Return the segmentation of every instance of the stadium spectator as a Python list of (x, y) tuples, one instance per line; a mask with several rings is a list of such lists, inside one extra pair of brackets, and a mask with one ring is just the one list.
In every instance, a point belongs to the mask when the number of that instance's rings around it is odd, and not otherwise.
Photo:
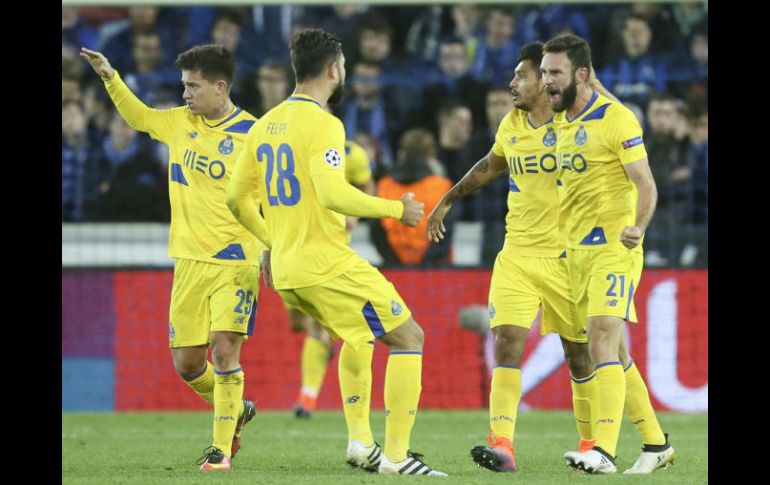
[(661, 58), (654, 56), (649, 52), (652, 39), (652, 31), (648, 21), (645, 17), (635, 14), (628, 14), (625, 19), (622, 37), (624, 52), (620, 57), (611, 61), (604, 69), (599, 70), (598, 76), (609, 90), (623, 102), (630, 101), (645, 107), (649, 98), (654, 93), (666, 91), (668, 77), (668, 63)]
[(432, 129), (437, 129), (436, 115), (442, 104), (448, 99), (459, 99), (466, 105), (477, 108), (473, 114), (475, 119), (483, 119), (483, 102), (488, 86), (486, 82), (476, 80), (470, 73), (470, 63), (467, 56), (463, 40), (456, 36), (442, 39), (439, 44), (436, 65), (438, 69), (430, 83), (425, 86), (422, 97), (423, 107), (423, 125)]
[[(416, 199), (424, 202), (426, 214), (433, 209), (443, 194), (451, 188), (452, 182), (445, 177), (434, 174), (429, 164), (436, 156), (436, 143), (434, 137), (428, 130), (417, 128), (406, 131), (401, 138), (398, 153), (398, 162), (377, 184), (377, 195), (387, 199), (397, 199), (406, 192), (413, 192)], [(415, 227), (406, 226), (393, 219), (381, 219), (379, 224), (372, 224), (373, 240), (386, 265), (432, 265), (449, 262), (449, 244), (429, 246), (429, 240), (425, 237), (427, 220), (425, 214)], [(380, 237), (383, 231), (385, 237)]]
[(378, 64), (365, 62), (359, 62), (352, 67), (352, 79), (353, 97), (339, 109), (339, 115), (345, 126), (347, 138), (353, 139), (358, 132), (367, 133), (376, 139), (383, 153), (382, 162), (386, 167), (393, 163), (392, 141), (398, 136), (398, 131), (403, 127), (403, 119), (398, 110), (398, 105), (386, 98), (381, 78), (382, 70)]
[(441, 107), (438, 113), (439, 128), (438, 133), (438, 158), (446, 168), (448, 177), (455, 183), (462, 177), (474, 162), (471, 158), (467, 147), (473, 128), (472, 112), (468, 106), (459, 101), (449, 100)]
[(167, 175), (162, 166), (154, 159), (147, 135), (138, 135), (116, 112), (112, 117), (109, 133), (95, 154), (90, 157), (86, 172), (85, 191), (89, 196), (84, 206), (84, 212), (88, 220), (98, 221), (137, 222), (169, 222), (169, 212)]
[(89, 156), (89, 143), (87, 129), (87, 120), (80, 104), (70, 101), (62, 104), (62, 221), (79, 221), (83, 215), (84, 189), (83, 185), (84, 169)]
[(486, 23), (486, 35), (483, 41), (478, 46), (472, 71), (474, 76), (477, 80), (488, 81), (492, 84), (506, 84), (513, 76), (513, 69), (516, 64), (519, 43), (514, 36), (516, 32), (516, 18), (512, 11), (501, 7), (495, 7), (489, 11)]
[(259, 118), (286, 99), (292, 89), (292, 83), (287, 64), (276, 60), (267, 60), (257, 70), (253, 82), (254, 95), (242, 98), (253, 100), (253, 104), (248, 105), (248, 111)]
[(99, 38), (98, 32), (89, 25), (87, 21), (79, 16), (78, 8), (74, 7), (66, 7), (62, 6), (62, 58), (77, 59), (79, 46), (84, 46), (88, 48), (95, 48), (98, 46)]
[[(128, 23), (108, 37), (102, 39), (102, 49), (108, 58), (114, 59), (115, 64), (114, 68), (120, 72), (126, 72), (130, 70), (133, 56), (132, 51), (134, 47), (135, 34), (157, 32), (160, 37), (165, 56), (163, 60), (164, 65), (178, 53), (179, 46), (175, 38), (173, 28), (168, 21), (160, 23), (161, 8), (154, 6), (136, 6), (128, 8)], [(164, 9), (165, 14), (170, 14), (169, 9)]]
[(132, 49), (130, 63), (126, 64), (126, 70), (122, 74), (127, 85), (144, 102), (152, 104), (156, 101), (156, 97), (162, 91), (177, 88), (179, 84), (179, 76), (177, 71), (164, 64), (164, 49), (160, 35), (154, 31), (135, 33), (132, 39), (133, 44)]
[(482, 24), (483, 16), (480, 7), (475, 4), (458, 4), (450, 6), (450, 12), (453, 24), (452, 34), (462, 39), (464, 43), (469, 62), (471, 62), (475, 59), (480, 40), (483, 34), (483, 28)]
[(676, 187), (679, 182), (688, 176), (689, 170), (685, 164), (687, 141), (676, 136), (677, 118), (681, 116), (677, 109), (678, 100), (670, 95), (653, 95), (648, 105), (647, 112), (648, 129), (645, 133), (644, 138), (651, 170), (658, 190), (658, 202), (655, 213), (645, 237), (645, 262), (647, 266), (654, 267), (674, 264), (683, 246), (682, 242), (673, 236), (674, 232), (679, 231), (686, 222), (682, 216), (677, 202)]

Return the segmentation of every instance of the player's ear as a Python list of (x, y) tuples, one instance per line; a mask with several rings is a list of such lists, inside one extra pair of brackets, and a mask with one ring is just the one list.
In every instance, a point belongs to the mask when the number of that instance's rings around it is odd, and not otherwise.
[(588, 81), (590, 72), (588, 68), (582, 67), (578, 68), (576, 74), (578, 83), (584, 83)]
[(334, 61), (327, 67), (326, 72), (327, 78), (331, 80), (334, 80), (335, 76), (339, 73), (339, 69), (336, 61)]

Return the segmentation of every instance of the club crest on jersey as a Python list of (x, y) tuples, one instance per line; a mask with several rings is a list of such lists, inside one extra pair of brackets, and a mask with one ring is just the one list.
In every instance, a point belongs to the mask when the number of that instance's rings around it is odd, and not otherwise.
[(490, 318), (494, 318), (496, 311), (494, 306), (491, 302), (489, 305), (489, 314)]
[(575, 136), (575, 143), (580, 146), (584, 145), (587, 141), (587, 134), (585, 129), (582, 123), (579, 127), (577, 132)]
[(401, 314), (403, 310), (403, 308), (401, 304), (395, 301), (391, 301), (391, 310), (393, 315), (397, 316)]
[(336, 168), (341, 165), (341, 157), (339, 153), (336, 149), (331, 148), (326, 151), (325, 156), (325, 161), (331, 166)]
[(510, 140), (509, 140), (511, 144), (515, 144), (517, 140), (515, 136), (511, 136)]
[(554, 127), (548, 127), (546, 133), (543, 138), (543, 142), (544, 146), (549, 147), (553, 146), (555, 144), (556, 140), (556, 134), (553, 128)]
[(188, 133), (188, 136), (193, 139), (195, 139), (198, 135), (199, 134), (195, 131), (192, 131)]
[(218, 146), (219, 152), (224, 155), (228, 155), (232, 153), (234, 149), (234, 144), (232, 136), (228, 135), (225, 139), (220, 142)]

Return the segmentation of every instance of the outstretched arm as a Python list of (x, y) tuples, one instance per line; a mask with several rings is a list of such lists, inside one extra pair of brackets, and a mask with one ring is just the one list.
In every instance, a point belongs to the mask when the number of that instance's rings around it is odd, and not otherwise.
[(490, 151), (487, 155), (478, 161), (449, 192), (444, 195), (429, 216), (427, 228), (428, 239), (436, 244), (443, 238), (446, 231), (443, 221), (453, 202), (475, 192), (490, 182), (508, 168), (505, 159)]
[(148, 107), (131, 92), (119, 75), (102, 53), (84, 48), (82, 48), (80, 55), (89, 62), (94, 71), (99, 75), (104, 83), (108, 93), (120, 114), (130, 126), (136, 130), (149, 133), (153, 138), (163, 141), (164, 135), (172, 129), (173, 124), (171, 112), (156, 110)]

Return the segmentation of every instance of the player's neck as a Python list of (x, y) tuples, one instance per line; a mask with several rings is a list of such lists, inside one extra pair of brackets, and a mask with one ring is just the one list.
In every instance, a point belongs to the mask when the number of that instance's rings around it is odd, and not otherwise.
[(301, 83), (297, 85), (292, 95), (303, 95), (311, 97), (323, 106), (325, 106), (330, 96), (327, 89), (317, 83), (307, 82), (305, 83)]
[(204, 117), (209, 120), (218, 120), (223, 118), (228, 115), (234, 111), (235, 107), (231, 100), (228, 98), (223, 104), (213, 110), (209, 113), (205, 114)]
[(553, 117), (553, 111), (551, 108), (547, 97), (541, 96), (537, 103), (527, 114), (528, 119), (532, 126), (536, 127), (540, 127)]
[(581, 84), (578, 88), (577, 96), (575, 100), (567, 110), (566, 114), (569, 121), (573, 120), (583, 111), (594, 95), (594, 90), (587, 85)]

